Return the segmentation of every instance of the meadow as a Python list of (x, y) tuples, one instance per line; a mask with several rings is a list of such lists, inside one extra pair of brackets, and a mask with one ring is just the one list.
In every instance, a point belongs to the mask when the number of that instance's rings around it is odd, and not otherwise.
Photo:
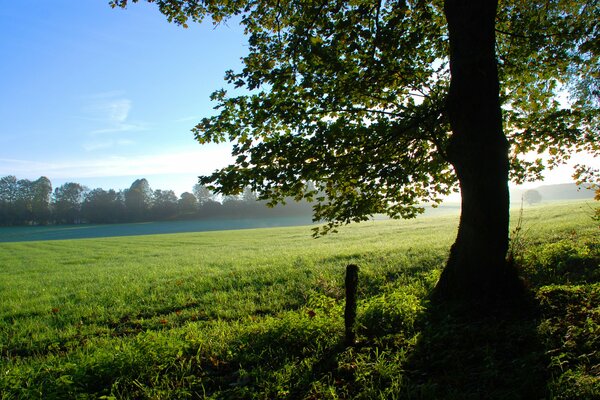
[(11, 242), (95, 238), (177, 233), (225, 230), (305, 225), (311, 223), (311, 216), (290, 216), (286, 217), (256, 218), (206, 219), (178, 220), (170, 221), (110, 224), (83, 224), (61, 225), (32, 226), (0, 227), (0, 242)]
[[(428, 299), (453, 241), (458, 223), (456, 214), (424, 216), (411, 221), (373, 221), (341, 228), (339, 233), (313, 240), (309, 226), (67, 240), (0, 243), (0, 398), (86, 399), (277, 398), (361, 398), (365, 399), (448, 398), (598, 398), (600, 394), (600, 235), (588, 202), (580, 201), (525, 207), (519, 226), (519, 209), (513, 210), (513, 252), (532, 293), (532, 312), (525, 315), (481, 318), (454, 315), (431, 305)], [(344, 268), (351, 263), (359, 265), (358, 345), (352, 347), (343, 346)]]

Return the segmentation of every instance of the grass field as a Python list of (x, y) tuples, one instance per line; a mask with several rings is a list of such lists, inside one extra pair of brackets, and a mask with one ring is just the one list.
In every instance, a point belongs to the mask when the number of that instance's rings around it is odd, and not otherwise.
[[(413, 221), (376, 221), (345, 227), (337, 234), (312, 240), (310, 227), (279, 228), (70, 240), (0, 243), (0, 387), (2, 399), (47, 398), (365, 398), (598, 398), (600, 394), (600, 294), (599, 277), (600, 243), (598, 225), (591, 220), (589, 202), (572, 202), (525, 208), (522, 229), (513, 246), (540, 310), (532, 317), (467, 320), (439, 313), (427, 301), (457, 230), (456, 215), (423, 217)], [(343, 272), (349, 262), (360, 265), (358, 345), (349, 349), (343, 346)]]
[(224, 230), (235, 230), (242, 229), (305, 225), (311, 223), (311, 216), (291, 216), (285, 217), (233, 219), (207, 219), (152, 222), (113, 224), (98, 224), (58, 225), (36, 226), (0, 227), (0, 242), (11, 242), (53, 240), (61, 240), (145, 235)]

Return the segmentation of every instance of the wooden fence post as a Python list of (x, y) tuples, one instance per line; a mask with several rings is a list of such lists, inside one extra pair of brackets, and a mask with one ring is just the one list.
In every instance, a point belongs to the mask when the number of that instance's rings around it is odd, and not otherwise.
[(344, 312), (345, 324), (345, 343), (348, 347), (354, 345), (355, 341), (355, 326), (357, 303), (358, 269), (356, 265), (351, 264), (346, 267), (345, 287), (346, 295), (345, 314)]

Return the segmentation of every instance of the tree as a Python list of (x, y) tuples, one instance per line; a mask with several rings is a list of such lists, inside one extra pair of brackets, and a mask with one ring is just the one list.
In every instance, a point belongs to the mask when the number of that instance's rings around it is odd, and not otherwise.
[(80, 214), (84, 194), (87, 189), (86, 187), (74, 182), (68, 182), (56, 188), (53, 197), (53, 204), (54, 220), (58, 223), (72, 224), (79, 223), (81, 215)]
[(197, 198), (193, 194), (188, 192), (183, 192), (178, 201), (179, 213), (182, 215), (190, 215), (196, 213), (198, 205)]
[(535, 204), (541, 202), (542, 198), (541, 194), (536, 190), (535, 189), (531, 189), (526, 191), (523, 193), (523, 200), (529, 205)]
[(222, 203), (223, 205), (230, 204), (238, 204), (242, 202), (243, 201), (241, 196), (238, 194), (226, 194), (228, 195), (224, 195), (222, 199)]
[(27, 179), (21, 179), (17, 181), (17, 196), (13, 210), (14, 217), (17, 224), (31, 224), (34, 220), (33, 209), (34, 187), (34, 183)]
[(49, 221), (51, 212), (50, 205), (52, 194), (52, 185), (50, 180), (46, 177), (42, 176), (32, 183), (32, 212), (34, 221), (39, 224), (47, 224)]
[(18, 196), (18, 190), (17, 179), (14, 175), (11, 175), (0, 178), (0, 201), (4, 202), (11, 203), (15, 202)]
[(201, 206), (208, 202), (215, 201), (215, 196), (213, 192), (206, 186), (201, 184), (196, 184), (193, 188), (193, 193), (196, 198), (199, 205)]
[(242, 200), (247, 203), (254, 204), (258, 199), (255, 192), (253, 191), (251, 187), (247, 186), (243, 189), (242, 196)]
[(162, 190), (158, 189), (154, 191), (153, 198), (152, 212), (154, 217), (160, 219), (164, 219), (176, 216), (177, 211), (178, 198), (172, 190)]
[[(600, 169), (596, 168), (589, 167), (584, 165), (576, 165), (576, 172), (574, 176), (576, 178), (577, 184), (581, 187), (591, 190), (595, 192), (594, 200), (600, 201)], [(592, 218), (594, 220), (600, 222), (600, 207), (597, 207), (594, 211)]]
[(121, 194), (116, 192), (112, 189), (106, 191), (100, 188), (93, 189), (85, 194), (82, 206), (82, 215), (85, 220), (92, 223), (112, 223), (119, 222), (123, 219), (125, 207), (123, 197)]
[[(505, 260), (508, 247), (509, 177), (518, 182), (539, 177), (544, 167), (565, 161), (575, 149), (599, 153), (599, 27), (600, 7), (597, 1), (573, 0), (549, 0), (544, 3), (506, 0), (498, 8), (497, 0), (393, 1), (248, 1), (151, 0), (169, 20), (185, 26), (189, 20), (199, 22), (210, 16), (217, 25), (233, 15), (240, 19), (248, 34), (249, 48), (242, 72), (227, 71), (225, 80), (235, 88), (246, 88), (245, 94), (230, 96), (224, 88), (211, 95), (221, 113), (203, 119), (193, 130), (199, 143), (232, 141), (235, 163), (199, 180), (222, 194), (238, 194), (246, 185), (274, 205), (289, 196), (316, 201), (313, 218), (327, 222), (321, 233), (348, 222), (365, 220), (375, 213), (385, 213), (393, 217), (412, 217), (423, 211), (422, 202), (439, 203), (444, 195), (461, 188), (462, 210), (457, 237), (436, 290), (438, 298), (463, 300), (480, 304), (501, 299), (517, 288), (517, 278)], [(523, 153), (548, 154), (549, 160), (524, 161)], [(112, 0), (111, 5), (125, 7), (129, 0)], [(557, 100), (567, 92), (570, 96), (569, 105)], [(316, 190), (306, 191), (307, 181), (315, 182)]]
[(148, 212), (152, 205), (153, 192), (148, 182), (145, 178), (141, 178), (134, 181), (129, 189), (125, 191), (125, 203), (128, 216), (132, 221), (142, 221), (148, 217)]
[(25, 224), (35, 223), (44, 224), (48, 222), (50, 215), (50, 202), (52, 191), (52, 186), (50, 180), (45, 177), (40, 177), (36, 181), (32, 181), (25, 179), (17, 180), (16, 176), (7, 176), (0, 179), (0, 225)]
[(18, 191), (17, 178), (14, 176), (11, 175), (0, 178), (0, 224), (5, 225), (11, 225), (15, 223), (14, 213), (15, 203), (18, 197)]

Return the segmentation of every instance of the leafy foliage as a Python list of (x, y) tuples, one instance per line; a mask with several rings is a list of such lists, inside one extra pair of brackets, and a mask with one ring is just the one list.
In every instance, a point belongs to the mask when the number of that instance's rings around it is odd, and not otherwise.
[(47, 223), (50, 217), (50, 206), (52, 191), (52, 185), (48, 178), (42, 177), (33, 182), (26, 179), (18, 179), (14, 176), (5, 176), (0, 179), (0, 224), (19, 224), (32, 223), (43, 224)]
[(68, 182), (56, 188), (54, 192), (54, 200), (53, 204), (56, 216), (56, 219), (62, 223), (74, 223), (78, 222), (79, 213), (81, 206), (83, 195), (87, 188), (75, 182)]
[[(597, 201), (600, 201), (600, 169), (593, 168), (588, 166), (577, 164), (575, 176), (577, 180), (577, 183), (581, 185), (590, 189), (595, 190), (595, 195), (594, 199)], [(597, 207), (594, 212), (592, 219), (600, 223), (600, 207)]]
[(565, 239), (555, 242), (542, 245), (529, 249), (522, 257), (521, 262), (528, 268), (527, 275), (535, 277), (537, 284), (549, 284), (561, 282), (575, 284), (582, 282), (589, 282), (600, 281), (600, 271), (597, 266), (600, 265), (600, 247), (597, 241), (575, 241), (571, 239)]
[[(213, 185), (220, 193), (238, 193), (248, 184), (263, 198), (275, 204), (291, 197), (315, 200), (314, 219), (330, 221), (324, 232), (340, 223), (363, 220), (375, 213), (385, 213), (393, 217), (411, 217), (421, 211), (420, 202), (439, 202), (440, 197), (456, 189), (456, 179), (446, 153), (450, 129), (446, 107), (449, 83), (448, 44), (442, 1), (335, 1), (307, 2), (156, 0), (159, 9), (170, 21), (186, 26), (188, 20), (199, 22), (210, 17), (216, 25), (232, 17), (244, 24), (250, 48), (242, 72), (227, 71), (225, 78), (233, 93), (222, 88), (211, 95), (219, 114), (205, 118), (193, 129), (199, 143), (229, 141), (234, 142), (235, 163), (201, 179), (202, 184)], [(549, 155), (548, 167), (567, 160), (574, 150), (599, 151), (599, 52), (598, 48), (600, 7), (598, 2), (555, 0), (539, 3), (515, 0), (501, 2), (496, 21), (496, 39), (505, 129), (511, 145), (512, 178), (518, 182), (538, 178), (546, 165), (541, 157), (528, 162), (522, 155), (530, 152)], [(112, 0), (113, 7), (127, 7), (129, 0)], [(244, 94), (235, 95), (238, 88), (245, 88)], [(560, 99), (570, 94), (567, 102)]]
[(0, 177), (0, 226), (67, 224), (78, 224), (91, 223), (96, 224), (150, 221), (179, 220), (183, 219), (254, 218), (302, 217), (310, 215), (310, 205), (306, 202), (300, 202), (284, 207), (268, 208), (265, 201), (258, 201), (255, 194), (247, 186), (242, 197), (232, 196), (235, 201), (228, 202), (226, 196), (220, 203), (213, 192), (204, 186), (198, 184), (193, 188), (198, 197), (187, 191), (178, 199), (172, 190), (152, 190), (146, 179), (137, 179), (129, 189), (118, 191), (98, 188), (90, 190), (78, 183), (70, 182), (56, 188), (52, 197), (52, 184), (48, 178), (42, 177), (33, 182), (26, 179), (18, 179), (14, 176)]
[(545, 340), (544, 344), (550, 357), (549, 367), (552, 378), (549, 388), (552, 398), (559, 399), (593, 399), (600, 396), (600, 357), (597, 350), (600, 345), (600, 286), (597, 279), (588, 285), (573, 286), (567, 285), (555, 285), (542, 288), (538, 293), (538, 299), (540, 303), (545, 317), (539, 327), (540, 333)]

